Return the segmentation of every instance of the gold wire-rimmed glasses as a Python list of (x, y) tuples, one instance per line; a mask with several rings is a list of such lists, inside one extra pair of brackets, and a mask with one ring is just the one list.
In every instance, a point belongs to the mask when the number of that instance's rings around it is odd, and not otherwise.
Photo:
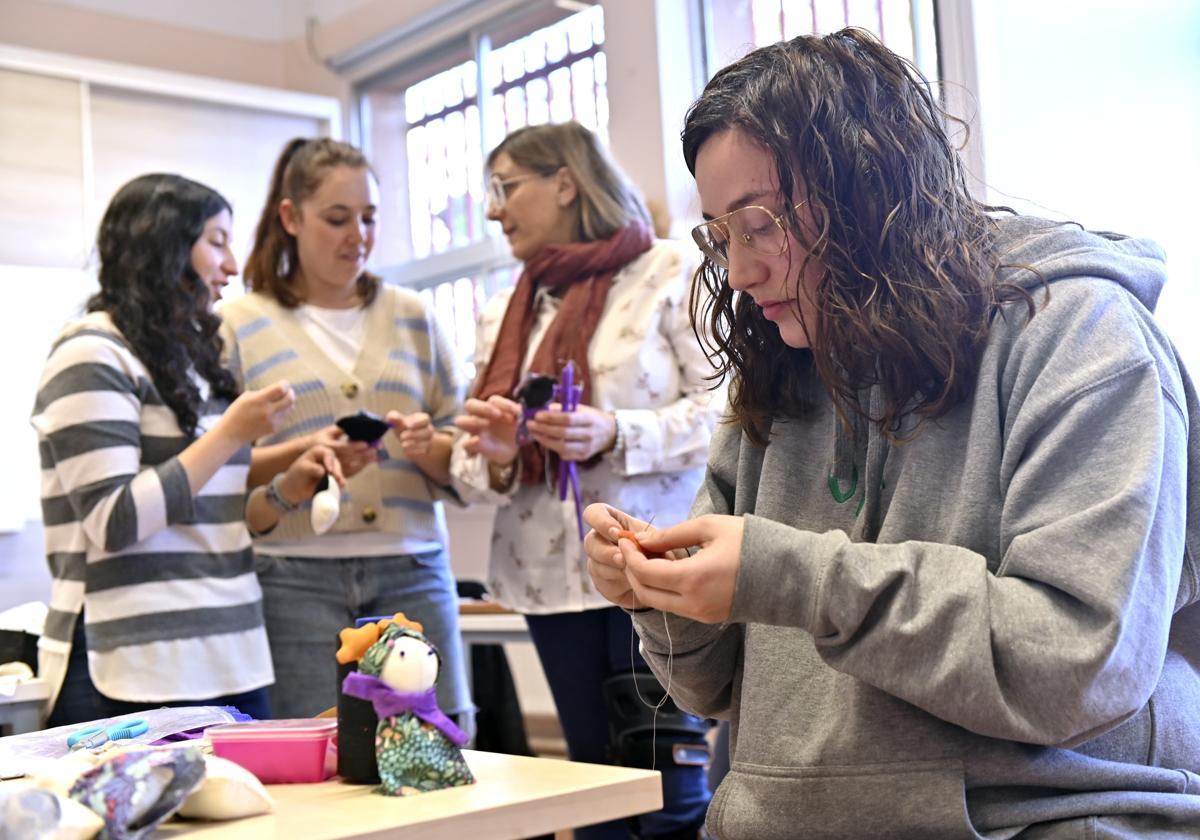
[[(779, 256), (788, 248), (787, 230), (782, 217), (760, 205), (748, 205), (696, 226), (692, 231), (692, 237), (705, 256), (715, 265), (725, 269), (729, 269), (728, 248), (731, 241), (763, 256)], [(791, 208), (793, 212), (806, 204), (806, 199), (796, 204)]]
[(507, 178), (503, 178), (495, 174), (490, 175), (486, 182), (486, 188), (487, 206), (498, 210), (503, 208), (512, 189), (518, 184), (530, 179), (548, 177), (541, 173), (527, 173)]

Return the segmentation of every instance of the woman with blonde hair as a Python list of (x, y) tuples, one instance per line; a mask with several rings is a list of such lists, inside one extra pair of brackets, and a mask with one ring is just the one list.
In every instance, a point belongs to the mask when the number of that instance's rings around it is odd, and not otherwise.
[[(653, 239), (643, 201), (590, 131), (576, 123), (531, 126), (511, 133), (489, 156), (489, 219), (499, 222), (524, 270), (517, 284), (487, 304), (479, 325), (477, 381), (458, 426), (468, 433), (455, 444), (451, 473), (462, 497), (499, 504), (488, 577), (489, 592), (499, 603), (524, 613), (554, 698), (572, 759), (583, 761), (655, 764), (664, 774), (664, 811), (640, 817), (638, 832), (642, 837), (694, 837), (708, 800), (703, 767), (676, 763), (674, 755), (654, 755), (652, 743), (638, 745), (620, 708), (641, 693), (651, 704), (663, 696), (660, 686), (646, 687), (633, 670), (645, 667), (634, 649), (629, 617), (605, 601), (587, 578), (576, 500), (563, 483), (574, 473), (582, 502), (611, 497), (645, 517), (668, 523), (682, 519), (699, 484), (710, 435), (724, 405), (724, 391), (710, 380), (713, 373), (689, 324), (686, 305), (695, 264), (676, 243)], [(700, 741), (702, 722), (664, 706), (659, 725), (677, 724), (682, 738)], [(549, 392), (568, 364), (581, 391), (574, 411)], [(580, 838), (629, 836), (626, 825), (612, 823), (576, 830)], [(530, 374), (542, 375), (542, 394), (531, 386)]]

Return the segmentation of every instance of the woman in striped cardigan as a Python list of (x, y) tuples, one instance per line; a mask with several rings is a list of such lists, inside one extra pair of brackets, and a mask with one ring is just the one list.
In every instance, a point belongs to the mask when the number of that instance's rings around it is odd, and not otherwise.
[[(246, 497), (250, 442), (278, 427), (295, 403), (292, 388), (284, 380), (240, 395), (234, 377), (220, 365), (221, 344), (211, 306), (237, 268), (230, 249), (231, 214), (228, 203), (212, 189), (177, 175), (155, 174), (138, 177), (120, 189), (105, 212), (98, 234), (100, 291), (87, 302), (87, 315), (67, 326), (54, 344), (42, 375), (32, 420), (39, 437), (46, 549), (53, 577), (50, 613), (40, 645), (40, 673), (53, 685), (50, 725), (70, 724), (169, 704), (234, 705), (255, 717), (270, 717), (266, 688), (273, 678), (247, 522), (257, 531), (267, 530), (280, 518), (260, 490)], [(279, 489), (296, 502), (307, 497), (327, 471), (342, 481), (333, 451), (315, 446), (280, 477)]]

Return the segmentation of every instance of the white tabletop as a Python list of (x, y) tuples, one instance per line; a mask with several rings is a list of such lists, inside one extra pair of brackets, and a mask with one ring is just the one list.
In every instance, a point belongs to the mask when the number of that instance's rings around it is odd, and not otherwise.
[(324, 783), (268, 786), (277, 806), (273, 814), (224, 823), (172, 822), (161, 828), (155, 838), (242, 840), (284, 839), (335, 840), (402, 837), (406, 840), (465, 838), (469, 840), (515, 840), (656, 810), (662, 807), (661, 780), (657, 771), (598, 765), (464, 750), (464, 755), (477, 779), (476, 784), (406, 797), (389, 797), (373, 793), (374, 786), (347, 785), (333, 780)]
[(48, 699), (50, 693), (49, 684), (44, 680), (36, 678), (20, 682), (15, 687), (14, 693), (7, 694), (0, 690), (0, 705), (31, 702), (40, 702)]

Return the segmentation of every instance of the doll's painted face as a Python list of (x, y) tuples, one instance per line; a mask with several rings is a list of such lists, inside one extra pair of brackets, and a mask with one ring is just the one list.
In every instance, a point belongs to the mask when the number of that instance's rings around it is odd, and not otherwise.
[(379, 676), (380, 680), (396, 691), (404, 693), (415, 693), (424, 691), (436, 684), (439, 666), (437, 651), (428, 643), (418, 638), (407, 635), (399, 635), (390, 642), (390, 648), (385, 657)]

